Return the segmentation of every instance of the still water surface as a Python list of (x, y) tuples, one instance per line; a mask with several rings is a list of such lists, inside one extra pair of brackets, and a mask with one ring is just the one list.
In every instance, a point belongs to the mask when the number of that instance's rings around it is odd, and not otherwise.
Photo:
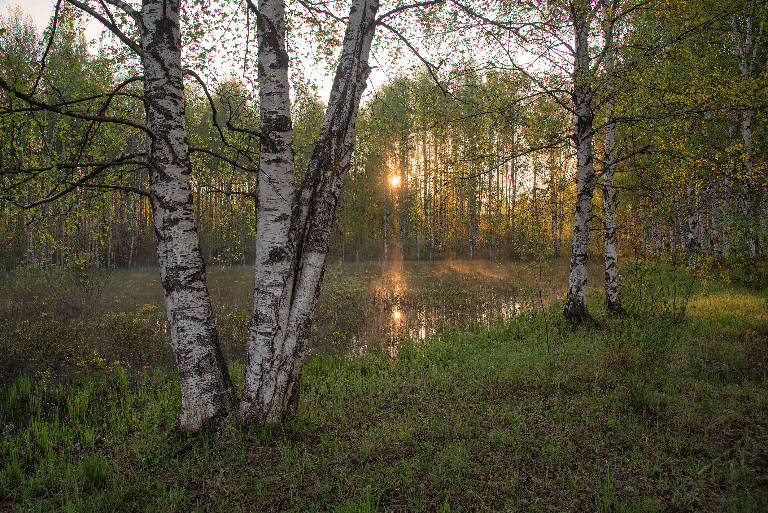
[(406, 338), (421, 342), (448, 329), (468, 331), (510, 319), (532, 309), (544, 307), (561, 294), (551, 268), (534, 264), (451, 261), (440, 263), (395, 263), (380, 265), (365, 265), (345, 264), (331, 267), (324, 283), (313, 329), (313, 345), (318, 348), (337, 347), (360, 353), (375, 345), (385, 346), (395, 353), (398, 342)]

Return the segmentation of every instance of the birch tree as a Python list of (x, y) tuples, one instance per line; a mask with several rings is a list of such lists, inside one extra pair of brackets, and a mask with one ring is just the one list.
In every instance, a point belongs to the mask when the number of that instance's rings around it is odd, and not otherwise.
[[(178, 0), (145, 0), (136, 8), (119, 0), (106, 0), (99, 11), (78, 0), (71, 0), (68, 4), (92, 16), (105, 25), (140, 61), (144, 75), (125, 79), (115, 89), (81, 99), (67, 100), (48, 99), (38, 94), (38, 84), (47, 80), (44, 56), (34, 85), (22, 89), (0, 77), (0, 87), (27, 104), (29, 112), (48, 112), (81, 121), (84, 133), (77, 143), (79, 149), (62, 155), (48, 167), (28, 171), (32, 173), (48, 170), (54, 175), (58, 167), (71, 169), (71, 173), (39, 192), (39, 199), (16, 203), (25, 208), (46, 205), (89, 183), (112, 166), (139, 164), (149, 168), (149, 191), (143, 191), (152, 202), (158, 257), (168, 319), (171, 327), (170, 344), (175, 356), (180, 378), (182, 407), (179, 424), (184, 429), (195, 429), (227, 416), (235, 403), (235, 396), (219, 344), (205, 278), (205, 267), (194, 222), (190, 181), (191, 169), (185, 123), (185, 102), (183, 88)], [(90, 157), (89, 145), (109, 123), (144, 133), (150, 151), (118, 156), (111, 160), (83, 161), (83, 155)], [(143, 82), (144, 124), (127, 116), (111, 115), (111, 102), (135, 82)], [(57, 18), (63, 8), (63, 1), (58, 1), (50, 41), (54, 41)], [(109, 6), (114, 7), (129, 23), (118, 23)]]
[(257, 10), (259, 46), (259, 67), (262, 131), (254, 302), (254, 308), (249, 334), (249, 357), (240, 409), (242, 417), (258, 423), (278, 422), (295, 411), (298, 405), (300, 378), (311, 321), (326, 263), (331, 226), (343, 179), (350, 167), (354, 138), (354, 125), (362, 95), (370, 69), (368, 62), (379, 4), (377, 0), (352, 0), (341, 54), (324, 120), (306, 173), (296, 194), (290, 143), (291, 130), (287, 73), (288, 61), (285, 45), (285, 13), (282, 1), (261, 0)]
[[(747, 97), (751, 96), (760, 75), (761, 68), (765, 69), (765, 64), (760, 62), (764, 48), (764, 37), (768, 23), (768, 2), (761, 5), (752, 0), (742, 16), (732, 15), (732, 33), (734, 52), (738, 57), (740, 76)], [(748, 105), (741, 113), (742, 196), (741, 200), (742, 204), (741, 212), (746, 223), (746, 238), (749, 260), (753, 265), (758, 255), (758, 244), (756, 215), (759, 208), (758, 191), (760, 187), (757, 182), (754, 171), (753, 117), (755, 109)]]
[[(248, 8), (256, 15), (258, 38), (258, 74), (260, 89), (260, 141), (257, 234), (253, 317), (249, 331), (249, 359), (239, 411), (246, 422), (275, 423), (294, 412), (298, 404), (300, 378), (312, 315), (325, 268), (331, 227), (342, 181), (350, 166), (356, 117), (370, 68), (368, 60), (375, 29), (389, 17), (410, 8), (429, 6), (437, 1), (398, 7), (378, 18), (379, 0), (352, 0), (340, 56), (323, 124), (299, 189), (295, 184), (286, 41), (285, 3), (281, 0), (261, 0), (257, 6), (248, 1)], [(0, 76), (0, 86), (31, 107), (87, 121), (95, 128), (111, 122), (144, 133), (150, 151), (91, 166), (94, 170), (46, 192), (37, 202), (21, 204), (22, 208), (53, 201), (82, 186), (109, 167), (128, 160), (140, 165), (144, 156), (149, 170), (149, 191), (143, 191), (152, 201), (159, 262), (173, 349), (181, 381), (182, 407), (179, 426), (190, 431), (225, 420), (238, 403), (222, 356), (213, 319), (192, 201), (190, 151), (186, 131), (183, 75), (198, 76), (182, 68), (180, 15), (182, 6), (179, 0), (143, 0), (139, 8), (121, 0), (106, 0), (95, 7), (79, 0), (66, 2), (101, 22), (140, 61), (141, 75), (129, 78), (114, 91), (96, 96), (96, 108), (77, 110), (68, 105), (45, 103), (34, 92), (20, 90)], [(143, 82), (144, 123), (111, 114), (110, 103), (122, 88), (135, 82)]]
[(590, 2), (578, 1), (571, 2), (569, 8), (574, 35), (573, 58), (573, 90), (572, 94), (575, 119), (574, 141), (576, 149), (577, 164), (576, 173), (576, 199), (569, 280), (563, 314), (569, 320), (580, 321), (588, 315), (586, 303), (587, 267), (589, 244), (589, 223), (592, 217), (593, 195), (596, 180), (594, 168), (592, 147), (594, 114), (592, 103), (594, 90), (591, 79), (591, 58), (589, 44), (590, 26), (594, 18), (597, 4), (593, 7)]
[(619, 0), (605, 0), (604, 10), (603, 31), (605, 54), (605, 87), (606, 91), (605, 114), (605, 134), (603, 168), (603, 201), (605, 281), (605, 287), (606, 305), (610, 311), (618, 312), (623, 311), (619, 295), (617, 235), (616, 220), (617, 195), (614, 186), (614, 177), (616, 165), (616, 144), (615, 93), (616, 88), (614, 75), (616, 55), (615, 26), (615, 18), (619, 4)]

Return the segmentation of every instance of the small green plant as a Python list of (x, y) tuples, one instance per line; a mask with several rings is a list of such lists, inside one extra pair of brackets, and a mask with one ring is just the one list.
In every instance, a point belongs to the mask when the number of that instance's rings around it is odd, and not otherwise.
[(108, 480), (109, 467), (104, 457), (98, 456), (86, 456), (81, 460), (79, 468), (79, 473), (81, 481), (86, 488), (91, 489), (100, 489), (104, 488)]

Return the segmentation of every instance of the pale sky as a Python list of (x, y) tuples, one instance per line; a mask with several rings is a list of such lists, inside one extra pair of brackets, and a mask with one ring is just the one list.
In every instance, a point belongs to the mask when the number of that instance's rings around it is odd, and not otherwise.
[[(7, 15), (9, 8), (18, 4), (24, 12), (31, 16), (40, 33), (46, 28), (52, 14), (55, 4), (55, 0), (0, 0), (0, 12), (3, 16)], [(101, 26), (97, 21), (93, 21), (86, 19), (89, 17), (84, 17), (86, 29), (86, 36), (88, 40), (95, 38), (100, 34)]]

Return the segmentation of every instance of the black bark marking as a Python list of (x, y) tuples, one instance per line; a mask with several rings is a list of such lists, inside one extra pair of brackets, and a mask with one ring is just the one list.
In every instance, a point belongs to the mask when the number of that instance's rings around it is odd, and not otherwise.
[(282, 248), (276, 247), (271, 249), (268, 256), (267, 263), (271, 264), (278, 263), (287, 259), (289, 253)]

